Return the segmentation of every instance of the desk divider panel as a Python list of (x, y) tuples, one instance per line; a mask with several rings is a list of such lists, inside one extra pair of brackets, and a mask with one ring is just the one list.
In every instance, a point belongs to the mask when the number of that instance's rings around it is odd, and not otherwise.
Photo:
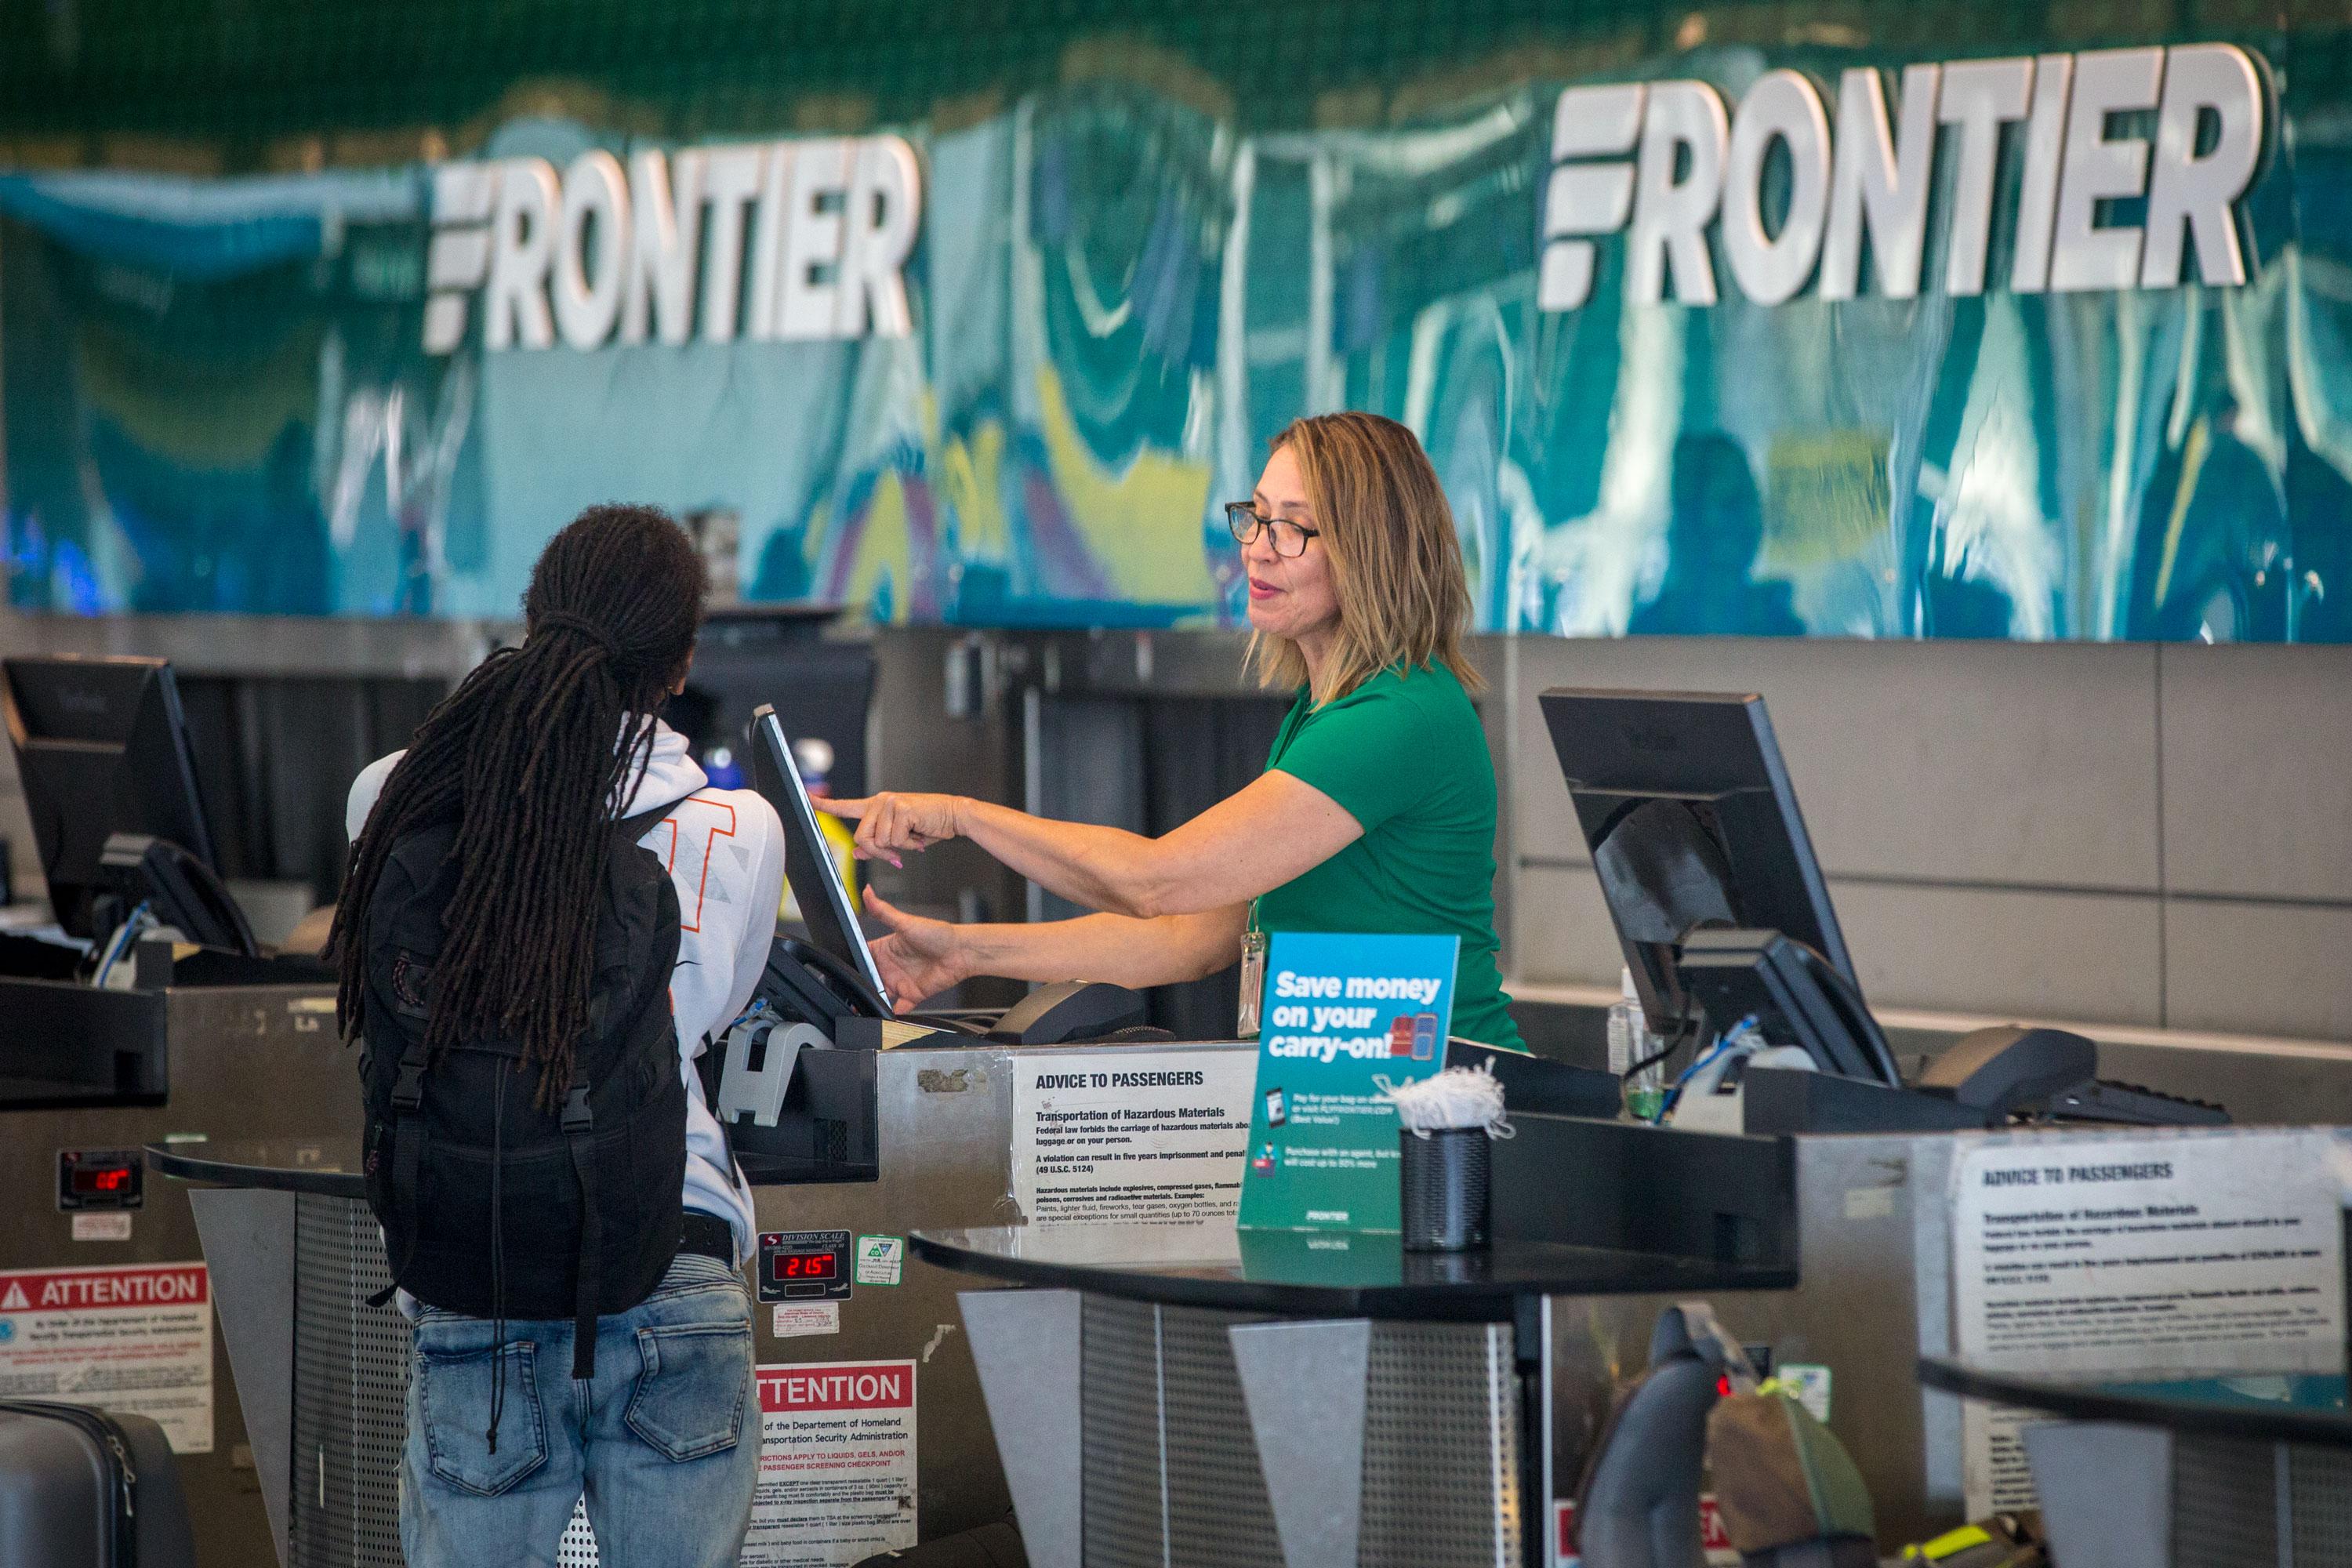
[(289, 1528), (290, 1568), (389, 1568), (402, 1563), (398, 1518), (398, 1465), (404, 1431), (409, 1341), (407, 1321), (391, 1307), (369, 1308), (365, 1298), (390, 1283), (380, 1232), (364, 1203), (304, 1193), (297, 1195), (294, 1245), (294, 1408)]
[[(2026, 1426), (2021, 1435), (2054, 1558), (2073, 1568), (2144, 1568), (2167, 1562), (2173, 1554), (2171, 1487), (2175, 1435), (2163, 1429), (2116, 1424), (2066, 1422)], [(2237, 1550), (2252, 1549), (2256, 1543), (2241, 1536), (2233, 1543)], [(2251, 1501), (2253, 1488), (2243, 1489)]]
[(188, 1195), (214, 1293), (216, 1320), (226, 1346), (278, 1562), (288, 1563), (293, 1395), (292, 1324), (296, 1300), (293, 1237), (298, 1197), (289, 1192), (196, 1186)]
[(1050, 1289), (967, 1292), (960, 1299), (1030, 1560), (1038, 1568), (1421, 1568), (1437, 1562), (1521, 1568), (1524, 1510), (1519, 1477), (1520, 1390), (1509, 1324), (1349, 1320), (1285, 1323), (1235, 1312)]
[(1085, 1457), (1081, 1447), (1082, 1358), (1081, 1298), (1076, 1290), (984, 1290), (961, 1291), (958, 1299), (991, 1423), (1019, 1520), (1026, 1556), (1034, 1568), (1083, 1568), (1082, 1521)]
[(1212, 1310), (1162, 1306), (1087, 1294), (1084, 1300), (1084, 1382), (1082, 1411), (1086, 1461), (1085, 1568), (1167, 1568), (1179, 1563), (1217, 1563), (1222, 1568), (1284, 1568), (1280, 1542), (1255, 1447), (1245, 1442), (1249, 1426), (1226, 1330), (1247, 1317)]
[(1287, 1568), (1356, 1568), (1363, 1506), (1366, 1398), (1372, 1325), (1366, 1320), (1237, 1324), (1228, 1331)]

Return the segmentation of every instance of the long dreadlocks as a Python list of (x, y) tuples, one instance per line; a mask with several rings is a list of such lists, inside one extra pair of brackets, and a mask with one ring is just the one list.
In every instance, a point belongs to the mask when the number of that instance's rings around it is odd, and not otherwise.
[(650, 507), (607, 505), (589, 508), (551, 541), (536, 564), (524, 601), (526, 640), (491, 654), (428, 716), (389, 779), (352, 853), (330, 943), (340, 961), (339, 1022), (348, 1040), (364, 1026), (366, 920), (389, 851), (404, 834), (454, 819), (457, 888), (446, 909), (425, 1045), (435, 1056), (462, 1039), (514, 1038), (541, 1068), (538, 1100), (544, 1108), (559, 1102), (572, 1076), (574, 1043), (588, 1026), (595, 915), (613, 822), (621, 817), (650, 759), (654, 713), (687, 667), (701, 620), (703, 564), (683, 531), (667, 514)]

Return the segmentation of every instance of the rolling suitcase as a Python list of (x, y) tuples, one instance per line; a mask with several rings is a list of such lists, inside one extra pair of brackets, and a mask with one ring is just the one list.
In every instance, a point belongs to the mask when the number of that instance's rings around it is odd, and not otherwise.
[(31, 1568), (194, 1568), (193, 1531), (167, 1437), (152, 1418), (65, 1404), (0, 1400), (0, 1566)]

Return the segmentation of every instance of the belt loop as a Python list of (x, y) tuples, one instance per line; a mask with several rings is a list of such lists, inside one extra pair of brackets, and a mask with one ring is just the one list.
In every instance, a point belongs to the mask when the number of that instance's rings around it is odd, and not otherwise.
[(730, 1268), (736, 1266), (736, 1250), (732, 1226), (724, 1218), (698, 1210), (682, 1210), (678, 1248), (680, 1252), (707, 1257), (721, 1262)]

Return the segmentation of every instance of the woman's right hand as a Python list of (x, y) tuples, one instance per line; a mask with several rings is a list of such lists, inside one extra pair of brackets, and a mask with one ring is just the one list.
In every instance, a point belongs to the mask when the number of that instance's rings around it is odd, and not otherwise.
[(961, 934), (952, 923), (906, 913), (868, 889), (864, 892), (865, 908), (891, 932), (870, 944), (874, 958), (894, 1006), (903, 1011), (954, 985), (968, 975)]
[(817, 797), (813, 804), (834, 816), (856, 821), (854, 853), (859, 859), (882, 858), (896, 867), (902, 866), (901, 852), (920, 850), (961, 835), (961, 797), (936, 793), (883, 792), (868, 797), (845, 798)]

